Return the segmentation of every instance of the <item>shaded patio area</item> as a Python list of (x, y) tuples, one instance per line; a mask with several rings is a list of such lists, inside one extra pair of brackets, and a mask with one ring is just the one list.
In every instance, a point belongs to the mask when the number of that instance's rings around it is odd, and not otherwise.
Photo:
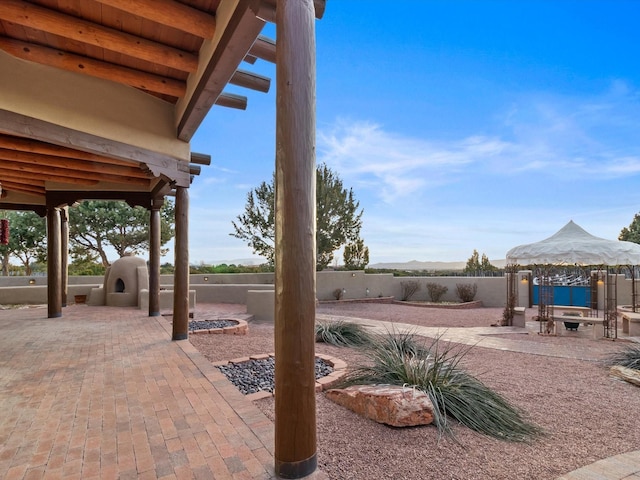
[(63, 318), (47, 319), (47, 308), (0, 310), (0, 478), (166, 478), (273, 479), (273, 425), (252, 403), (248, 401), (187, 341), (171, 342), (171, 324), (162, 317), (148, 317), (146, 312), (131, 308), (91, 307), (78, 305), (67, 307)]

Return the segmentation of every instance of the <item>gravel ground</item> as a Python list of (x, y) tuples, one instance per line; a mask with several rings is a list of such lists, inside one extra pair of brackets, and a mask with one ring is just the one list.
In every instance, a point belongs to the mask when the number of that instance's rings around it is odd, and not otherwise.
[[(597, 363), (488, 349), (476, 346), (467, 354), (463, 366), (505, 396), (545, 430), (546, 435), (531, 444), (510, 444), (479, 435), (461, 426), (454, 427), (457, 442), (449, 438), (439, 438), (435, 427), (391, 428), (363, 418), (327, 400), (323, 394), (317, 394), (318, 459), (320, 468), (333, 480), (364, 479), (551, 479), (600, 459), (621, 453), (640, 449), (640, 431), (637, 427), (640, 408), (640, 389), (609, 377), (607, 371)], [(376, 304), (320, 304), (318, 313), (349, 316), (439, 327), (489, 326), (500, 318), (502, 309), (451, 310)], [(273, 326), (268, 324), (250, 323), (247, 336), (191, 335), (191, 341), (210, 361), (225, 360), (248, 355), (273, 352)], [(509, 335), (523, 340), (556, 344), (559, 349), (569, 349), (576, 344), (590, 345), (599, 356), (621, 349), (626, 343), (580, 338)], [(316, 351), (335, 356), (352, 365), (360, 359), (354, 350), (316, 344)], [(203, 308), (220, 316), (246, 312), (243, 305), (198, 305), (197, 317)], [(273, 398), (256, 401), (259, 408), (273, 420)]]

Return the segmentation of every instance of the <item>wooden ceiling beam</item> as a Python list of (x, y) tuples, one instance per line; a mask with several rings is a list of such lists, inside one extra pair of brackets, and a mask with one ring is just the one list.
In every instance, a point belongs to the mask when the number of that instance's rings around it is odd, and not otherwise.
[(16, 57), (77, 73), (85, 74), (95, 77), (112, 81), (151, 92), (172, 96), (178, 98), (184, 95), (186, 91), (186, 82), (141, 71), (62, 51), (34, 44), (11, 39), (0, 36), (0, 48)]
[(200, 153), (195, 152), (191, 152), (190, 158), (190, 162), (196, 164), (203, 165), (207, 165), (207, 166), (211, 164), (211, 155)]
[[(41, 217), (46, 217), (46, 206), (39, 204), (15, 203), (0, 202), (0, 209), (6, 210), (21, 211), (33, 211)], [(35, 195), (44, 196), (44, 194), (38, 193)], [(25, 193), (32, 193), (30, 192), (22, 192)]]
[(0, 166), (0, 171), (11, 171), (22, 172), (27, 177), (42, 175), (45, 180), (55, 178), (57, 182), (70, 183), (74, 183), (69, 179), (77, 179), (82, 184), (93, 185), (100, 181), (145, 187), (149, 187), (150, 179), (132, 177), (124, 175), (115, 175), (106, 173), (92, 172), (74, 169), (61, 168), (18, 161), (11, 161), (3, 160)]
[(130, 166), (132, 161), (136, 164), (144, 164), (152, 173), (156, 177), (164, 175), (173, 180), (177, 186), (189, 187), (188, 161), (179, 160), (169, 155), (130, 144), (79, 131), (63, 126), (26, 116), (0, 108), (0, 132), (16, 137), (28, 137), (49, 144), (54, 144), (66, 148), (71, 144), (74, 150), (78, 149), (102, 156), (116, 157), (130, 163), (124, 163)]
[[(276, 6), (277, 0), (262, 0), (262, 1), (258, 15), (265, 20), (271, 23), (276, 23)], [(326, 0), (313, 0), (315, 11), (315, 18), (320, 19), (323, 17), (326, 7)]]
[(149, 192), (113, 191), (102, 191), (104, 190), (94, 191), (64, 190), (59, 191), (49, 190), (47, 193), (47, 203), (55, 206), (72, 205), (77, 202), (84, 200), (105, 200), (124, 201), (133, 206), (141, 206), (147, 208), (151, 206), (153, 198)]
[[(215, 32), (215, 17), (199, 10), (190, 7), (172, 0), (135, 0), (135, 14), (150, 21), (166, 26), (174, 28), (201, 38), (212, 38)], [(113, 7), (126, 12), (131, 12), (132, 0), (94, 0), (100, 3)]]
[(276, 63), (276, 43), (273, 39), (260, 35), (256, 40), (249, 51), (249, 55), (258, 58), (262, 59), (271, 63)]
[(247, 106), (247, 97), (239, 95), (228, 93), (221, 93), (215, 102), (215, 105), (242, 110), (246, 110)]
[(0, 134), (0, 148), (16, 150), (33, 153), (37, 153), (54, 157), (60, 157), (68, 159), (74, 159), (97, 162), (111, 165), (136, 168), (141, 164), (132, 160), (123, 160), (61, 146), (21, 137)]
[(0, 160), (36, 165), (40, 168), (54, 167), (73, 171), (74, 174), (108, 174), (112, 176), (123, 176), (129, 178), (135, 178), (148, 180), (152, 176), (139, 168), (127, 166), (116, 166), (108, 164), (105, 165), (94, 162), (89, 162), (82, 160), (70, 159), (61, 157), (9, 149), (4, 148), (0, 148)]
[(198, 65), (198, 58), (194, 54), (110, 28), (64, 14), (20, 0), (1, 0), (0, 5), (0, 18), (25, 27), (32, 28), (90, 45), (157, 64), (161, 64), (185, 72), (196, 72)]
[(49, 173), (45, 170), (41, 168), (36, 171), (32, 168), (8, 162), (3, 162), (0, 165), (0, 186), (6, 178), (15, 181), (30, 181), (32, 179), (45, 182), (49, 181), (61, 183), (90, 186), (97, 185), (99, 181), (76, 177), (65, 174), (57, 174)]
[(271, 79), (265, 76), (239, 69), (233, 74), (230, 80), (231, 84), (265, 93), (269, 92)]
[(23, 184), (15, 182), (9, 180), (5, 180), (1, 182), (3, 191), (11, 191), (32, 194), (45, 196), (46, 191), (44, 186), (44, 182), (42, 182), (42, 186), (31, 184)]
[(266, 22), (256, 16), (257, 6), (255, 0), (238, 0), (226, 23), (223, 31), (216, 35), (216, 40), (209, 57), (202, 61), (207, 63), (197, 79), (194, 74), (195, 85), (192, 91), (177, 103), (179, 118), (177, 128), (177, 135), (180, 140), (190, 141), (197, 129), (220, 95), (255, 41)]

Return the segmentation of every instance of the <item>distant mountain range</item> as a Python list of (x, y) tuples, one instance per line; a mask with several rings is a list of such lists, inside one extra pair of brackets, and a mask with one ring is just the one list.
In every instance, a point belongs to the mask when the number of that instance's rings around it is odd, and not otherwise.
[[(415, 270), (437, 271), (444, 270), (463, 270), (466, 265), (466, 261), (457, 262), (423, 261), (412, 260), (408, 262), (395, 262), (370, 264), (367, 268), (380, 269)], [(262, 258), (254, 258), (246, 259), (222, 260), (211, 261), (210, 265), (230, 264), (248, 266), (259, 265), (265, 262)], [(499, 268), (503, 268), (506, 262), (503, 258), (502, 260), (491, 260), (491, 264)]]
[[(415, 270), (437, 271), (442, 270), (463, 270), (466, 265), (466, 261), (458, 262), (421, 261), (413, 260), (408, 262), (378, 263), (369, 265), (368, 268), (379, 269)], [(503, 258), (502, 260), (492, 260), (490, 263), (496, 267), (501, 268), (505, 266), (506, 262)]]

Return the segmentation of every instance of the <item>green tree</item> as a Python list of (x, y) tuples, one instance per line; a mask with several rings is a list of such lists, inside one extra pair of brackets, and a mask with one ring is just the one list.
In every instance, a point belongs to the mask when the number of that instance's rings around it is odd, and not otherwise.
[(465, 268), (463, 269), (463, 273), (471, 275), (475, 275), (480, 269), (480, 259), (478, 251), (474, 248), (472, 255), (467, 261)]
[(269, 265), (273, 266), (275, 253), (274, 249), (275, 237), (275, 197), (274, 178), (271, 183), (262, 182), (259, 186), (247, 193), (247, 200), (244, 213), (237, 217), (237, 223), (232, 221), (235, 232), (230, 235), (243, 240), (252, 248), (253, 252), (267, 259)]
[(358, 239), (345, 245), (343, 254), (344, 264), (345, 268), (351, 270), (360, 270), (365, 269), (369, 262), (369, 249), (364, 244), (363, 239), (359, 238)]
[(633, 220), (629, 226), (630, 227), (623, 227), (618, 237), (619, 240), (628, 241), (640, 244), (640, 214), (636, 213), (634, 216)]
[(30, 211), (11, 211), (6, 214), (6, 217), (9, 221), (9, 241), (8, 245), (0, 245), (0, 254), (3, 260), (3, 274), (7, 275), (8, 269), (9, 257), (13, 256), (21, 262), (25, 269), (25, 274), (28, 276), (32, 274), (33, 264), (39, 262), (45, 261), (47, 253), (46, 232), (46, 223), (45, 219)]
[[(69, 217), (70, 244), (72, 256), (82, 263), (90, 263), (99, 258), (104, 267), (110, 265), (106, 252), (107, 247), (112, 247), (120, 257), (132, 254), (134, 255), (149, 249), (149, 211), (141, 207), (132, 208), (122, 201), (83, 201), (79, 205), (69, 209)], [(160, 211), (161, 221), (161, 245), (165, 244), (174, 236), (174, 203), (166, 201)]]
[(477, 250), (474, 248), (472, 255), (467, 261), (465, 268), (462, 271), (468, 275), (477, 276), (489, 272), (496, 271), (497, 267), (493, 266), (490, 262), (487, 256), (483, 253), (481, 258)]
[(498, 268), (491, 264), (489, 258), (483, 252), (481, 260), (480, 269), (483, 272), (491, 272), (496, 271), (499, 269)]
[[(344, 187), (341, 179), (324, 163), (316, 168), (316, 261), (318, 270), (323, 270), (332, 260), (335, 252), (344, 244), (358, 240), (361, 228), (363, 211), (356, 200), (352, 190)], [(235, 231), (229, 235), (243, 240), (258, 254), (264, 257), (272, 266), (274, 262), (275, 222), (275, 182), (273, 178), (270, 184), (264, 182), (248, 193), (244, 213), (238, 216), (236, 222), (232, 222)]]

